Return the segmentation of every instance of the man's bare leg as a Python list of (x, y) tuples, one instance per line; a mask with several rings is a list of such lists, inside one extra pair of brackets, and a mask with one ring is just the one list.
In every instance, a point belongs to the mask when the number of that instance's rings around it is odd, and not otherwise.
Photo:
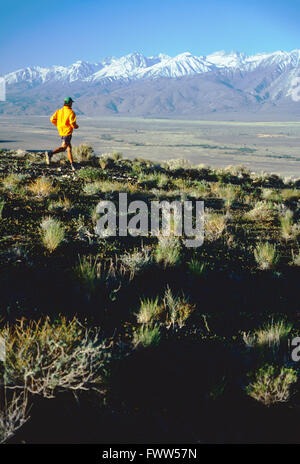
[(66, 146), (64, 142), (61, 147), (59, 147), (54, 150), (49, 152), (45, 152), (46, 162), (47, 165), (50, 165), (51, 159), (53, 155), (60, 152), (65, 151), (67, 147)]
[(50, 157), (47, 151), (46, 158), (47, 165), (48, 164), (50, 164), (51, 157), (55, 154), (58, 153), (63, 152), (67, 150), (68, 159), (71, 165), (72, 170), (75, 171), (75, 168), (73, 164), (72, 149), (72, 148), (71, 144), (67, 144), (64, 142), (63, 142), (61, 147), (59, 147), (52, 151)]
[(72, 149), (72, 147), (70, 143), (67, 147), (67, 151), (68, 159), (71, 164), (73, 164)]
[(52, 151), (52, 154), (55, 154), (66, 150), (66, 146), (62, 146), (60, 147), (59, 147)]
[(67, 146), (67, 151), (68, 159), (70, 163), (71, 167), (72, 170), (75, 171), (75, 168), (73, 163), (72, 150), (72, 146), (73, 145), (69, 144)]

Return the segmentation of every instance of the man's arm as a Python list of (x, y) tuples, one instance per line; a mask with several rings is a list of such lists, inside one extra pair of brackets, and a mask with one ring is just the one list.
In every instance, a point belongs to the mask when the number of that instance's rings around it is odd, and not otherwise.
[(50, 119), (51, 123), (55, 125), (56, 127), (57, 125), (57, 110)]
[(73, 129), (78, 129), (79, 127), (76, 122), (76, 114), (73, 112), (72, 112), (69, 118), (69, 120), (70, 124)]

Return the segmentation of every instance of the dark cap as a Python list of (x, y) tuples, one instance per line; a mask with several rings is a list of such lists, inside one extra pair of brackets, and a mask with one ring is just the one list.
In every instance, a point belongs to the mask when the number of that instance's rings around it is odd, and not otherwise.
[(75, 101), (70, 97), (66, 97), (64, 100), (65, 105), (66, 104), (69, 104)]

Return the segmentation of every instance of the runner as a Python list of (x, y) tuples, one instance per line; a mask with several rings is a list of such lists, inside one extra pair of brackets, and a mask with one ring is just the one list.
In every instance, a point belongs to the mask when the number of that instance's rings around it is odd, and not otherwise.
[(73, 163), (72, 150), (71, 141), (73, 129), (78, 129), (79, 127), (76, 122), (76, 115), (72, 109), (73, 100), (70, 96), (64, 99), (64, 106), (60, 109), (56, 111), (50, 119), (50, 120), (57, 128), (62, 141), (62, 145), (54, 150), (53, 151), (45, 152), (46, 162), (49, 166), (53, 155), (60, 152), (67, 151), (68, 158), (71, 165), (71, 169), (75, 172), (75, 167)]

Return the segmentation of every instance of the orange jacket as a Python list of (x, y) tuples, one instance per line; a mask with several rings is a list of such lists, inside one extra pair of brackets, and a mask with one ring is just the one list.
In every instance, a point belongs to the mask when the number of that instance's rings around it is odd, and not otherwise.
[(69, 107), (65, 106), (60, 109), (56, 111), (50, 119), (50, 120), (57, 128), (60, 136), (66, 136), (72, 134), (73, 130), (76, 126), (76, 115), (73, 110)]

